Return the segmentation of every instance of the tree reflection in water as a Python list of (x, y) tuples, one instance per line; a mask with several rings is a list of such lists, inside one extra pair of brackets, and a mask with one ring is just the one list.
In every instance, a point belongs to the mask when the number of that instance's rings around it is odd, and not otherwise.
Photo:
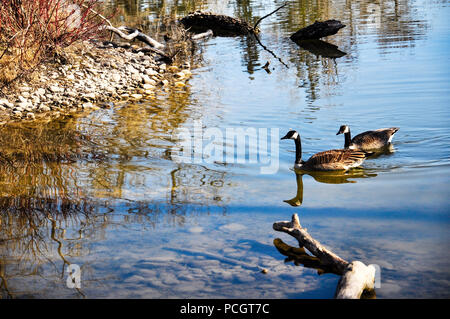
[[(77, 118), (71, 116), (44, 123), (11, 124), (0, 127), (0, 166), (0, 290), (3, 297), (45, 296), (47, 292), (65, 281), (67, 266), (89, 256), (91, 244), (104, 239), (105, 229), (115, 227), (126, 227), (131, 224), (153, 227), (162, 222), (172, 225), (184, 225), (187, 215), (206, 210), (209, 205), (222, 206), (221, 188), (227, 183), (225, 172), (197, 165), (177, 164), (170, 161), (171, 136), (160, 131), (171, 132), (187, 118), (181, 102), (180, 93), (174, 93), (168, 99), (166, 108), (158, 108), (156, 102), (144, 110), (132, 104), (112, 110), (114, 120), (101, 126), (92, 123), (102, 123), (94, 115)], [(153, 196), (139, 191), (141, 172), (146, 172), (143, 185), (158, 188), (165, 196)], [(89, 268), (89, 262), (83, 262), (84, 285), (103, 280), (93, 275)], [(35, 278), (41, 283), (36, 287), (28, 287), (19, 283), (27, 278)], [(137, 187), (136, 196), (129, 197), (129, 190)], [(162, 163), (167, 156), (167, 170)], [(152, 158), (160, 164), (153, 167)], [(82, 288), (77, 295), (84, 296)], [(189, 203), (198, 204), (194, 209)]]

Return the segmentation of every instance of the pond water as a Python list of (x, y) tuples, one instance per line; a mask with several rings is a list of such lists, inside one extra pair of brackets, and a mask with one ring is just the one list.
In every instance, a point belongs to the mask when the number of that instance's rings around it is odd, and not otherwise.
[[(449, 207), (450, 165), (450, 32), (447, 22), (450, 12), (448, 1), (289, 1), (287, 6), (262, 22), (260, 39), (266, 50), (252, 37), (215, 37), (199, 43), (191, 60), (194, 74), (186, 87), (159, 93), (156, 98), (135, 103), (118, 103), (111, 108), (97, 110), (86, 116), (74, 116), (44, 123), (3, 125), (0, 129), (0, 297), (26, 298), (332, 298), (339, 278), (332, 274), (317, 275), (317, 270), (286, 262), (272, 242), (276, 237), (295, 247), (295, 239), (271, 229), (274, 222), (288, 219), (296, 212), (311, 235), (344, 259), (379, 265), (381, 272), (377, 298), (450, 298), (450, 214)], [(336, 134), (341, 124), (349, 124), (353, 133), (390, 126), (400, 127), (393, 140), (393, 151), (365, 161), (362, 168), (346, 174), (296, 175), (292, 169), (295, 155), (294, 142), (278, 140), (291, 128), (300, 131), (305, 159), (319, 151), (343, 147), (344, 138)], [(285, 2), (281, 1), (161, 1), (108, 1), (121, 9), (118, 14), (153, 23), (163, 12), (181, 17), (196, 9), (211, 10), (253, 22)], [(179, 131), (223, 134), (223, 144), (218, 138), (211, 145), (222, 145), (228, 160), (176, 157), (180, 144)], [(334, 18), (347, 25), (318, 48), (302, 47), (288, 39), (290, 34), (315, 21)], [(274, 169), (269, 175), (261, 173), (265, 164), (251, 138), (245, 140), (246, 150), (234, 156), (234, 137), (226, 132), (240, 128), (253, 135), (274, 134), (268, 141), (268, 155)], [(81, 267), (81, 289), (69, 289), (66, 284), (68, 263)], [(270, 60), (269, 72), (262, 68)]]

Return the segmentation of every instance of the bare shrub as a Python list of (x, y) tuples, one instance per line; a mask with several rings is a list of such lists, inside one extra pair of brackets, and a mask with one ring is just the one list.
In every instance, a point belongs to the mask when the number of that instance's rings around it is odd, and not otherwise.
[(6, 84), (31, 71), (44, 60), (62, 48), (66, 47), (79, 40), (85, 40), (91, 38), (97, 34), (100, 26), (105, 22), (98, 14), (100, 0), (0, 0), (0, 82)]

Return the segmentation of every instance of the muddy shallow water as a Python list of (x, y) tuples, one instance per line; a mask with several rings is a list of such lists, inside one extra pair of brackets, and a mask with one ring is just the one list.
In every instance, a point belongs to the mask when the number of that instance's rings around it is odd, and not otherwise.
[[(446, 1), (358, 1), (315, 1), (294, 2), (261, 23), (261, 41), (271, 52), (263, 49), (254, 39), (245, 37), (228, 38), (216, 37), (199, 43), (191, 62), (195, 73), (187, 86), (158, 94), (156, 98), (135, 103), (118, 103), (113, 108), (97, 110), (85, 116), (75, 116), (45, 123), (11, 124), (0, 127), (0, 292), (2, 297), (37, 298), (123, 297), (128, 298), (332, 298), (339, 277), (329, 274), (318, 276), (316, 270), (287, 263), (272, 243), (277, 237), (294, 246), (294, 240), (272, 230), (273, 221), (288, 220), (294, 212), (312, 235), (343, 258), (377, 264), (381, 267), (381, 286), (376, 291), (377, 298), (448, 298), (450, 285), (449, 227), (450, 141), (449, 116), (449, 32), (446, 22), (450, 9)], [(245, 140), (246, 153), (233, 155), (234, 138), (226, 134), (231, 129), (277, 132), (281, 138), (291, 127), (300, 131), (305, 159), (318, 151), (343, 147), (343, 135), (335, 136), (341, 124), (349, 124), (354, 135), (364, 130), (394, 126), (401, 127), (393, 140), (393, 151), (365, 161), (362, 168), (347, 174), (317, 174), (297, 176), (292, 169), (295, 153), (293, 141), (275, 141), (268, 155), (278, 167), (272, 174), (261, 174), (262, 160), (250, 137)], [(145, 1), (117, 1), (123, 15), (153, 22), (163, 12), (182, 16), (193, 9), (208, 9), (253, 21), (282, 4), (274, 1), (201, 1), (161, 7)], [(223, 151), (226, 156), (214, 160), (176, 157), (181, 145), (176, 133), (186, 129), (194, 135), (196, 127), (203, 133), (214, 130), (223, 135)], [(301, 47), (287, 38), (300, 27), (329, 18), (339, 19), (347, 26), (327, 40), (329, 44)], [(81, 266), (81, 289), (69, 289), (66, 284), (68, 263)], [(261, 67), (270, 60), (270, 74)]]

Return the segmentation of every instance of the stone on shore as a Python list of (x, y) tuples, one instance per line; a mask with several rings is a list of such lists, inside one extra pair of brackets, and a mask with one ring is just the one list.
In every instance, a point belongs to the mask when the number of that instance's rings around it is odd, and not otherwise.
[[(192, 74), (189, 69), (191, 65), (187, 62), (181, 66), (161, 64), (155, 58), (155, 54), (134, 53), (122, 48), (116, 49), (112, 48), (101, 49), (88, 42), (83, 42), (80, 46), (84, 52), (89, 52), (80, 59), (74, 59), (72, 64), (58, 65), (49, 64), (41, 65), (37, 70), (38, 76), (25, 81), (7, 93), (5, 98), (0, 98), (0, 109), (2, 116), (8, 116), (13, 120), (25, 119), (34, 120), (37, 113), (49, 113), (48, 115), (57, 115), (84, 109), (89, 110), (98, 109), (98, 105), (102, 105), (106, 102), (113, 104), (115, 100), (126, 99), (140, 100), (144, 98), (154, 98), (157, 90), (169, 91), (171, 87), (180, 88), (185, 86), (185, 82)], [(38, 117), (48, 116), (43, 114)], [(164, 86), (158, 88), (158, 84)]]

